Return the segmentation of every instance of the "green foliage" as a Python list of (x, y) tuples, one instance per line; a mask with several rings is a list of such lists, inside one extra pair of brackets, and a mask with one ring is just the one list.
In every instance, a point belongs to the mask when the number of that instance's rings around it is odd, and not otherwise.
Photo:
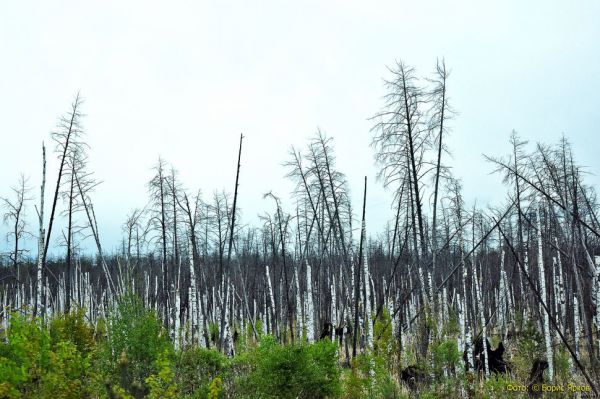
[(118, 384), (127, 391), (131, 393), (147, 392), (149, 388), (145, 382), (148, 377), (159, 372), (161, 364), (157, 362), (164, 353), (173, 354), (173, 347), (168, 335), (152, 310), (145, 309), (138, 297), (127, 295), (120, 299), (118, 307), (109, 317), (107, 324), (107, 340), (102, 343), (100, 350), (100, 367), (112, 384)]
[(349, 373), (345, 375), (344, 386), (345, 398), (398, 398), (400, 389), (398, 385), (391, 374), (386, 360), (382, 357), (367, 353), (359, 355), (351, 361), (351, 368)]
[(443, 374), (444, 368), (447, 372), (454, 370), (459, 363), (461, 356), (458, 350), (458, 346), (456, 340), (452, 339), (448, 339), (437, 343), (433, 345), (434, 372), (438, 377)]
[(460, 331), (460, 329), (459, 322), (457, 313), (454, 308), (449, 308), (451, 309), (448, 309), (449, 318), (447, 323), (444, 327), (443, 330), (443, 336), (451, 336), (458, 335)]
[(360, 371), (359, 366), (358, 360), (356, 358), (351, 360), (350, 365), (350, 372), (345, 373), (343, 381), (344, 381), (344, 399), (359, 399), (364, 397), (367, 385), (366, 379)]
[(310, 345), (298, 344), (285, 346), (278, 344), (272, 336), (263, 336), (258, 347), (251, 356), (254, 358), (255, 367), (246, 380), (241, 382), (246, 386), (246, 394), (252, 397), (269, 398), (315, 398), (336, 397), (340, 394), (339, 369), (337, 362), (337, 349), (335, 344), (327, 340)]
[[(94, 346), (93, 337), (89, 342), (85, 323), (81, 313), (74, 312), (51, 321), (50, 334), (40, 322), (23, 315), (14, 314), (11, 318), (7, 338), (7, 342), (0, 344), (0, 397), (72, 398), (91, 397), (94, 391), (98, 389), (97, 378), (92, 366), (92, 350)], [(79, 328), (69, 329), (74, 326)], [(70, 333), (64, 332), (70, 329)]]
[(517, 337), (516, 346), (516, 350), (513, 355), (511, 360), (513, 365), (513, 372), (519, 380), (525, 380), (529, 375), (532, 365), (537, 358), (545, 358), (545, 347), (543, 335), (536, 325), (534, 321), (529, 320), (525, 323), (525, 327)]
[(396, 354), (397, 350), (397, 346), (396, 341), (393, 335), (391, 320), (388, 310), (384, 308), (379, 317), (375, 322), (374, 327), (374, 354), (379, 357), (382, 357), (387, 363), (391, 371), (393, 371), (392, 367), (397, 364)]
[(554, 364), (557, 381), (560, 381), (566, 384), (573, 383), (573, 377), (570, 371), (570, 362), (571, 356), (567, 349), (561, 344), (555, 352)]
[(40, 385), (39, 390), (36, 396), (42, 398), (75, 398), (88, 397), (96, 391), (96, 377), (93, 371), (90, 355), (79, 351), (76, 345), (69, 341), (61, 341), (56, 344), (54, 349), (50, 354), (50, 365), (40, 380)]
[[(404, 398), (409, 392), (398, 383), (399, 356), (386, 309), (374, 325), (374, 349), (352, 359), (350, 369), (344, 371), (339, 365), (339, 347), (327, 339), (311, 344), (281, 345), (274, 337), (263, 334), (259, 342), (254, 344), (250, 324), (241, 332), (236, 357), (230, 358), (217, 351), (191, 346), (175, 351), (168, 335), (152, 310), (145, 309), (137, 297), (125, 296), (105, 321), (100, 319), (94, 328), (85, 319), (85, 311), (77, 309), (68, 314), (55, 316), (45, 325), (38, 320), (24, 315), (13, 314), (4, 340), (0, 340), (0, 398), (109, 398), (113, 399), (168, 398), (194, 399), (201, 398)], [(521, 385), (527, 378), (533, 359), (544, 356), (543, 336), (530, 321), (509, 347), (508, 357), (514, 372), (507, 376), (495, 375), (486, 380), (462, 371), (456, 338), (451, 335), (430, 344), (427, 358), (417, 363), (427, 375), (433, 373), (435, 378), (419, 387), (416, 397), (452, 398), (466, 395), (474, 399), (513, 397), (507, 385)], [(579, 377), (570, 372), (569, 353), (560, 345), (554, 354), (557, 383), (565, 384)], [(420, 342), (409, 340), (402, 353), (414, 365), (414, 352)], [(213, 325), (210, 330), (218, 337), (218, 325)], [(452, 331), (452, 325), (442, 327), (444, 331)], [(242, 344), (246, 336), (248, 345)]]
[(514, 380), (509, 377), (497, 374), (492, 376), (479, 385), (474, 395), (476, 399), (492, 398), (513, 398), (519, 395), (515, 392), (510, 390), (508, 386), (519, 386), (523, 384), (518, 380)]
[(158, 370), (158, 373), (152, 375), (145, 380), (150, 389), (148, 397), (150, 399), (164, 399), (177, 398), (177, 386), (175, 383), (175, 377), (169, 357), (169, 353), (165, 352), (156, 360), (155, 365)]
[(2, 391), (14, 396), (19, 391), (29, 392), (34, 389), (43, 373), (50, 365), (50, 339), (46, 331), (40, 326), (38, 321), (30, 319), (23, 315), (13, 314), (10, 320), (10, 324), (7, 334), (7, 342), (0, 344), (0, 371)]
[[(256, 321), (255, 319), (255, 328), (257, 333), (259, 337), (264, 334), (264, 328), (263, 324), (261, 320), (257, 319)], [(249, 335), (251, 335), (253, 333), (251, 329), (252, 328), (250, 324), (248, 323), (247, 327), (249, 330)]]
[(212, 381), (210, 385), (208, 397), (208, 399), (218, 399), (221, 397), (221, 393), (223, 389), (223, 383), (220, 377), (215, 377)]
[(182, 351), (177, 361), (178, 379), (181, 395), (197, 398), (205, 398), (210, 392), (211, 388), (210, 384), (215, 378), (229, 374), (230, 367), (230, 363), (226, 356), (213, 349), (191, 348)]
[(52, 345), (62, 341), (68, 341), (73, 343), (77, 348), (77, 350), (83, 353), (90, 353), (95, 346), (94, 333), (94, 329), (84, 320), (85, 312), (82, 308), (71, 311), (70, 313), (60, 315), (52, 319), (49, 324), (49, 331)]
[(220, 340), (219, 326), (217, 323), (213, 323), (211, 322), (208, 329), (209, 335), (209, 339), (210, 339), (212, 343), (216, 343)]

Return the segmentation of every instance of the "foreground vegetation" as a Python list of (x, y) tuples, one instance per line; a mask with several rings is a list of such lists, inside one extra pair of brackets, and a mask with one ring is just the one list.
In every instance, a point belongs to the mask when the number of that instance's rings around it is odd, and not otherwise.
[[(3, 397), (247, 397), (251, 398), (394, 397), (416, 393), (422, 397), (516, 397), (509, 387), (545, 382), (555, 385), (582, 384), (597, 393), (600, 367), (600, 204), (594, 187), (587, 184), (584, 168), (578, 165), (566, 137), (553, 145), (538, 144), (533, 150), (513, 131), (509, 155), (485, 157), (507, 185), (507, 196), (493, 208), (482, 209), (465, 204), (460, 181), (445, 163), (452, 109), (447, 102), (445, 64), (438, 61), (433, 77), (419, 78), (414, 70), (401, 62), (391, 68), (382, 110), (373, 116), (372, 143), (381, 181), (394, 195), (389, 222), (382, 233), (366, 230), (367, 177), (362, 185), (362, 205), (351, 204), (350, 184), (336, 164), (333, 139), (319, 130), (302, 151), (292, 147), (285, 163), (286, 175), (295, 185), (290, 208), (273, 191), (264, 195), (266, 210), (258, 226), (244, 225), (239, 200), (244, 197), (242, 160), (244, 136), (240, 136), (232, 195), (218, 191), (210, 198), (184, 187), (174, 166), (159, 158), (147, 183), (149, 199), (124, 220), (121, 252), (110, 254), (103, 249), (92, 198), (98, 183), (90, 170), (82, 122), (81, 99), (78, 95), (52, 135), (60, 166), (50, 197), (46, 197), (46, 148), (42, 146), (42, 177), (39, 197), (37, 237), (30, 233), (25, 211), (33, 200), (23, 176), (9, 198), (2, 198), (10, 247), (0, 259), (0, 330), (4, 336), (0, 358), (0, 385)], [(23, 245), (26, 238), (37, 238), (36, 258), (28, 257)], [(93, 260), (81, 248), (86, 240), (96, 246)], [(48, 248), (62, 246), (65, 253), (52, 259)]]
[[(399, 371), (405, 361), (400, 357), (389, 329), (385, 325), (387, 313), (375, 323), (375, 330), (381, 333), (372, 350), (359, 355), (346, 368), (340, 358), (338, 345), (327, 338), (313, 343), (279, 344), (273, 336), (261, 333), (259, 341), (254, 341), (249, 330), (236, 340), (237, 355), (229, 358), (216, 350), (193, 346), (177, 349), (154, 312), (144, 307), (140, 299), (132, 295), (121, 297), (112, 313), (95, 327), (85, 321), (85, 311), (76, 309), (45, 322), (25, 314), (13, 314), (9, 329), (4, 331), (0, 348), (0, 398), (317, 398), (401, 398), (416, 393), (399, 381)], [(514, 342), (511, 358), (512, 372), (506, 376), (496, 376), (484, 381), (469, 373), (463, 372), (455, 339), (435, 341), (430, 349), (430, 362), (418, 365), (429, 377), (418, 387), (419, 397), (455, 397), (463, 393), (475, 398), (516, 396), (507, 387), (525, 384), (531, 360), (540, 354), (544, 339), (531, 323), (521, 338)], [(557, 355), (557, 381), (567, 384), (575, 382), (570, 374), (567, 353), (561, 349)], [(450, 324), (446, 331), (449, 337), (454, 337), (456, 332)]]
[(263, 335), (258, 343), (248, 344), (240, 343), (241, 354), (230, 359), (217, 351), (195, 347), (176, 350), (154, 312), (144, 308), (137, 298), (129, 296), (121, 299), (115, 312), (95, 329), (84, 320), (84, 311), (78, 310), (56, 317), (46, 323), (26, 315), (13, 315), (4, 341), (0, 346), (0, 398), (79, 398), (83, 397), (104, 398), (146, 398), (299, 397), (339, 397), (342, 393), (341, 371), (337, 364), (336, 346), (328, 340), (309, 345), (281, 346), (270, 335)]

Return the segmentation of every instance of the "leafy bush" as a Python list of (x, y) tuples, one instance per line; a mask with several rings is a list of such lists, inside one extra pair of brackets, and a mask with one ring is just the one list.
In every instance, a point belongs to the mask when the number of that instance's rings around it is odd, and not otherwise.
[(223, 389), (223, 385), (222, 381), (220, 377), (215, 377), (212, 381), (210, 385), (208, 397), (210, 399), (218, 399), (221, 397), (221, 393)]
[(100, 363), (103, 374), (107, 377), (109, 385), (119, 385), (127, 391), (137, 396), (148, 392), (149, 388), (145, 380), (153, 374), (158, 374), (160, 367), (159, 358), (166, 353), (172, 356), (173, 348), (171, 341), (154, 311), (144, 308), (140, 299), (136, 296), (126, 295), (120, 299), (117, 309), (111, 313), (107, 322), (107, 340), (101, 344)]
[(177, 386), (175, 383), (175, 377), (169, 357), (169, 353), (165, 352), (156, 360), (155, 365), (158, 370), (158, 373), (152, 375), (145, 380), (148, 385), (150, 390), (149, 392), (148, 399), (169, 399), (178, 397), (177, 394)]
[(68, 341), (73, 343), (77, 348), (77, 350), (83, 353), (90, 353), (95, 346), (94, 334), (94, 330), (85, 320), (85, 310), (80, 308), (71, 311), (70, 313), (60, 315), (53, 318), (49, 324), (49, 331), (52, 344), (54, 345), (62, 341)]
[(392, 372), (393, 372), (397, 362), (396, 357), (397, 348), (396, 341), (393, 335), (391, 319), (388, 311), (384, 307), (379, 317), (375, 322), (374, 327), (374, 353), (375, 355), (383, 358)]
[(387, 362), (383, 357), (374, 355), (370, 353), (365, 353), (358, 356), (351, 361), (351, 367), (350, 372), (346, 374), (344, 381), (344, 386), (345, 398), (398, 398), (400, 389), (390, 372)]
[(246, 386), (246, 394), (252, 397), (269, 398), (314, 398), (337, 397), (340, 393), (339, 368), (337, 364), (337, 349), (335, 344), (327, 340), (310, 345), (302, 344), (286, 345), (279, 345), (272, 336), (264, 336), (256, 350), (250, 355), (254, 360), (255, 367), (245, 381), (241, 382)]
[(211, 385), (215, 379), (229, 374), (230, 363), (224, 355), (213, 349), (207, 349), (195, 347), (182, 351), (177, 361), (178, 381), (180, 388), (180, 393), (184, 396), (195, 398), (206, 398), (211, 391)]
[[(6, 342), (0, 345), (0, 397), (14, 398), (21, 397), (52, 398), (57, 397), (66, 398), (94, 397), (94, 392), (98, 390), (98, 377), (92, 366), (92, 350), (94, 346), (93, 338), (89, 342), (86, 327), (81, 313), (74, 312), (60, 317), (51, 322), (52, 327), (49, 333), (39, 321), (23, 315), (14, 314), (11, 318)], [(70, 333), (64, 332), (75, 325), (82, 328), (70, 329)], [(75, 334), (76, 330), (82, 334)]]
[(459, 363), (461, 356), (458, 350), (456, 339), (448, 339), (434, 344), (433, 348), (434, 370), (435, 376), (441, 377), (444, 370), (451, 372), (453, 372)]

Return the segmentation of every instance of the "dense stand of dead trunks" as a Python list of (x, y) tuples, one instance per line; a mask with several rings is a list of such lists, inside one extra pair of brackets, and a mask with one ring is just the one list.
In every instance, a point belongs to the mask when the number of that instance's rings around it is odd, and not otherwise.
[[(444, 63), (439, 62), (430, 88), (417, 79), (414, 70), (400, 62), (393, 69), (383, 110), (374, 116), (373, 144), (384, 184), (395, 193), (387, 229), (377, 235), (368, 230), (366, 179), (360, 220), (352, 209), (347, 178), (337, 169), (332, 140), (319, 130), (303, 151), (292, 148), (285, 166), (288, 178), (294, 182), (293, 207), (288, 211), (274, 192), (265, 195), (268, 212), (261, 216), (261, 226), (242, 225), (238, 208), (242, 148), (240, 136), (233, 200), (226, 192), (216, 192), (206, 201), (199, 190), (194, 197), (179, 183), (176, 170), (160, 158), (148, 185), (149, 203), (133, 211), (125, 221), (122, 252), (109, 255), (103, 253), (91, 196), (96, 183), (86, 169), (86, 146), (82, 140), (78, 97), (56, 136), (60, 165), (47, 230), (43, 222), (45, 172), (41, 192), (38, 263), (34, 264), (21, 256), (19, 242), (26, 227), (19, 224), (20, 208), (28, 199), (23, 182), (14, 203), (7, 199), (9, 220), (14, 223), (14, 249), (8, 259), (11, 267), (0, 269), (0, 304), (17, 310), (31, 305), (44, 317), (77, 306), (85, 307), (90, 322), (106, 316), (120, 295), (131, 291), (141, 297), (145, 305), (155, 309), (178, 346), (197, 344), (234, 354), (240, 336), (256, 340), (261, 333), (272, 334), (285, 344), (328, 337), (338, 342), (342, 359), (373, 349), (381, 335), (374, 332), (390, 329), (397, 343), (399, 364), (431, 361), (431, 342), (443, 338), (444, 326), (454, 318), (459, 325), (458, 347), (466, 353), (465, 368), (473, 367), (473, 341), (480, 338), (484, 376), (497, 369), (489, 364), (487, 341), (493, 335), (509, 340), (532, 322), (544, 333), (543, 351), (550, 381), (555, 377), (553, 359), (556, 345), (565, 345), (572, 357), (572, 367), (590, 381), (598, 378), (600, 351), (600, 228), (597, 198), (593, 187), (587, 186), (566, 139), (554, 146), (539, 145), (530, 153), (515, 132), (510, 138), (511, 155), (487, 158), (503, 177), (508, 189), (508, 204), (500, 210), (467, 208), (462, 197), (460, 181), (452, 176), (442, 161), (452, 108), (448, 106), (447, 73)], [(47, 256), (58, 206), (63, 206), (65, 257), (53, 259)], [(98, 253), (94, 260), (84, 256), (77, 245), (88, 235), (92, 236)], [(9, 318), (6, 310), (0, 317), (5, 329)]]

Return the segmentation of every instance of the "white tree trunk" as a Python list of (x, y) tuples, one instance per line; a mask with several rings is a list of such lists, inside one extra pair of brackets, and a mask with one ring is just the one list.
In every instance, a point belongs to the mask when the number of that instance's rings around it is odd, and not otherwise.
[(294, 277), (296, 293), (296, 335), (299, 341), (302, 341), (303, 333), (303, 324), (302, 307), (302, 303), (300, 289), (298, 270), (298, 266), (294, 266)]
[[(523, 298), (522, 298), (524, 309), (524, 314), (526, 319), (530, 318), (531, 311), (529, 308), (529, 292), (527, 291), (523, 291)], [(527, 249), (525, 247), (524, 252), (524, 266), (526, 273), (526, 275), (531, 276), (529, 265), (529, 257)]]
[[(457, 310), (459, 329), (459, 333), (457, 341), (458, 349), (459, 353), (464, 353), (466, 347), (465, 343), (466, 335), (466, 327), (463, 301), (460, 294), (457, 292), (456, 297)], [(461, 362), (465, 362), (461, 358)]]
[(189, 240), (190, 262), (190, 285), (189, 289), (190, 315), (190, 322), (191, 328), (192, 342), (194, 342), (196, 338), (200, 347), (201, 345), (201, 341), (200, 337), (201, 335), (198, 323), (200, 318), (199, 317), (198, 295), (196, 281), (194, 258), (193, 252), (193, 248), (191, 240)]
[(265, 269), (269, 299), (269, 305), (271, 309), (271, 313), (272, 317), (271, 321), (272, 327), (272, 332), (277, 336), (279, 336), (276, 319), (277, 315), (275, 309), (275, 305), (274, 296), (269, 270), (269, 266), (265, 264)]
[(313, 299), (312, 278), (311, 267), (306, 259), (306, 277), (307, 283), (306, 302), (306, 312), (305, 310), (306, 317), (306, 321), (307, 341), (310, 343), (314, 342), (315, 337), (314, 332), (314, 308)]
[[(335, 329), (337, 326), (337, 318), (336, 297), (336, 286), (335, 282), (330, 285), (332, 298), (331, 299), (331, 323), (333, 327), (331, 328)], [(334, 330), (333, 339), (334, 343), (336, 339), (336, 335)]]
[[(543, 252), (542, 226), (539, 207), (536, 208), (538, 225), (537, 233), (538, 249), (538, 254), (539, 278), (541, 295), (545, 303), (548, 304), (547, 298), (545, 268), (544, 269)], [(554, 381), (554, 370), (553, 357), (552, 336), (550, 330), (550, 326), (549, 315), (547, 311), (544, 311), (544, 333), (548, 366), (548, 377), (551, 383)]]
[(579, 303), (576, 292), (573, 298), (573, 313), (574, 321), (573, 319), (574, 325), (574, 340), (575, 352), (577, 359), (580, 359), (580, 348), (579, 339), (581, 332), (580, 322), (579, 307)]
[[(229, 321), (229, 308), (228, 304), (229, 298), (228, 298), (232, 289), (231, 284), (223, 301), (223, 306), (225, 306), (224, 332), (223, 337), (224, 341), (222, 346), (225, 354), (228, 356), (234, 356), (234, 350), (231, 333)], [(230, 284), (228, 277), (225, 284)]]
[(507, 329), (508, 320), (507, 314), (509, 306), (509, 298), (508, 282), (506, 272), (504, 266), (504, 260), (505, 256), (504, 247), (503, 245), (501, 251), (500, 274), (499, 304), (499, 323), (501, 328), (502, 336), (506, 338), (508, 327)]
[[(487, 330), (484, 312), (484, 306), (482, 293), (482, 289), (478, 275), (476, 266), (475, 265), (473, 272), (476, 294), (478, 304), (478, 310), (482, 334), (483, 352), (483, 357), (484, 373), (487, 378), (489, 375), (489, 362), (487, 349)], [(480, 268), (483, 276), (483, 267), (480, 263)]]
[(364, 316), (365, 342), (366, 348), (373, 348), (373, 337), (371, 317), (370, 287), (370, 276), (368, 264), (368, 259), (366, 247), (366, 227), (363, 221), (363, 236), (365, 241), (363, 251), (363, 280), (365, 284), (364, 288), (365, 292), (364, 305), (365, 312)]
[(36, 314), (42, 311), (43, 279), (42, 274), (43, 258), (43, 254), (45, 246), (45, 233), (43, 217), (44, 217), (44, 200), (46, 176), (46, 166), (45, 147), (43, 143), (43, 164), (42, 183), (40, 189), (40, 208), (38, 212), (39, 222), (38, 252), (37, 269), (37, 281), (36, 304), (35, 308)]
[(464, 344), (467, 352), (467, 364), (464, 365), (468, 369), (472, 368), (473, 353), (472, 342), (471, 328), (470, 328), (468, 307), (467, 292), (467, 283), (468, 271), (467, 266), (463, 264), (463, 287), (464, 305), (462, 309), (464, 316), (463, 318), (464, 322), (464, 334), (465, 340)]
[(596, 326), (598, 343), (597, 346), (598, 353), (600, 356), (600, 256), (595, 256), (594, 260), (595, 266), (594, 271), (595, 269), (594, 278), (595, 282), (594, 287), (595, 305), (596, 309), (595, 322)]
[(174, 345), (176, 350), (181, 349), (181, 335), (180, 312), (180, 291), (178, 286), (175, 291), (174, 317), (174, 321), (173, 325), (174, 331)]

